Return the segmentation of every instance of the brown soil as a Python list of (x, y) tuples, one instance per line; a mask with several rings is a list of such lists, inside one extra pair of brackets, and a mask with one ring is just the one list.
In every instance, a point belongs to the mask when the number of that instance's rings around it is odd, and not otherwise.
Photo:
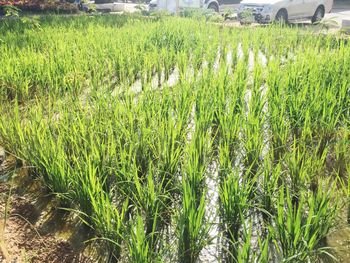
[[(71, 214), (55, 208), (54, 202), (53, 198), (41, 195), (46, 192), (36, 188), (40, 188), (40, 184), (36, 183), (36, 186), (28, 185), (28, 181), (19, 185), (7, 182), (0, 181), (0, 262), (7, 263), (37, 263), (41, 262), (60, 263), (82, 263), (97, 262), (86, 255), (84, 241), (89, 240), (89, 231), (77, 223), (78, 221)], [(0, 164), (0, 173), (6, 161)]]

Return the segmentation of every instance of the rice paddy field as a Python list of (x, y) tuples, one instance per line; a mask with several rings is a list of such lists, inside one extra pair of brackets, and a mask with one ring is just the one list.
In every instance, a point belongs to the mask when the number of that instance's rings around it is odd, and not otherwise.
[(337, 259), (336, 249), (329, 244), (329, 236), (350, 223), (350, 49), (347, 40), (333, 35), (315, 34), (303, 29), (276, 26), (233, 28), (207, 23), (203, 20), (161, 16), (152, 18), (135, 15), (102, 15), (69, 17), (49, 16), (39, 18), (33, 22), (13, 19), (0, 21), (0, 145), (29, 169), (30, 178), (41, 182), (56, 201), (57, 207), (76, 215), (93, 233), (93, 239), (108, 256), (102, 262), (331, 262)]

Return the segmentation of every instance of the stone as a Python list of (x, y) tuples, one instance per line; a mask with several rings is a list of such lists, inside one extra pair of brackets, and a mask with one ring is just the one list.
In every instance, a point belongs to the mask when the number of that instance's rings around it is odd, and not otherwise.
[(0, 146), (0, 166), (5, 160), (5, 154), (6, 156), (4, 148)]

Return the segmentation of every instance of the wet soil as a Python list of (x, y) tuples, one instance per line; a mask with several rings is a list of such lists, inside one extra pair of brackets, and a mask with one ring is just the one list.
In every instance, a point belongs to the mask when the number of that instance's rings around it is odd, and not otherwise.
[(347, 203), (341, 210), (337, 224), (335, 228), (330, 232), (326, 238), (326, 246), (330, 248), (329, 252), (334, 255), (335, 259), (329, 257), (325, 257), (324, 262), (331, 263), (339, 262), (344, 263), (350, 263), (350, 226), (347, 222)]
[[(2, 156), (0, 162), (0, 262), (7, 263), (37, 263), (41, 262), (60, 263), (83, 263), (96, 262), (86, 251), (86, 246), (84, 242), (90, 238), (90, 234), (86, 227), (80, 225), (78, 220), (70, 213), (56, 208), (57, 206), (53, 197), (49, 195), (45, 195), (45, 191), (39, 183), (28, 176), (25, 172), (26, 169), (16, 167), (17, 161), (12, 157), (5, 158)], [(9, 178), (9, 173), (16, 178), (12, 180), (4, 180)]]
[(329, 234), (327, 238), (327, 245), (333, 249), (335, 257), (336, 257), (337, 261), (329, 259), (328, 262), (337, 262), (350, 263), (350, 227), (345, 225), (343, 225), (335, 230), (335, 231)]

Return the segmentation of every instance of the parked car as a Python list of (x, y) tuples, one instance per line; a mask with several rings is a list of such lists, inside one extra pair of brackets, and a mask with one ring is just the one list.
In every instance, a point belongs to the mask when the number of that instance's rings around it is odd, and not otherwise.
[[(220, 8), (220, 5), (218, 0), (201, 0), (199, 1), (198, 2), (198, 6), (192, 5), (192, 7), (194, 6), (200, 8), (212, 10), (216, 12), (219, 12)], [(161, 9), (167, 9), (171, 12), (175, 10), (175, 1), (169, 1), (169, 3), (167, 7), (163, 6), (162, 7), (158, 6), (158, 1), (156, 0), (151, 0), (149, 4), (149, 10), (152, 11), (158, 10)], [(180, 3), (180, 8), (188, 7), (190, 5), (183, 5), (183, 7)]]
[[(147, 4), (151, 1), (149, 0), (91, 0), (89, 2), (94, 4), (94, 7), (96, 11), (101, 12), (118, 12), (125, 11), (132, 12), (132, 10), (139, 10), (145, 8), (147, 8)], [(80, 1), (82, 0), (77, 0)]]
[(116, 6), (123, 3), (117, 3), (116, 0), (95, 0), (94, 2), (96, 10), (96, 11), (103, 12), (109, 12), (118, 11), (117, 8), (119, 6)]
[(333, 4), (333, 0), (243, 0), (240, 5), (238, 11), (238, 18), (241, 23), (257, 22), (260, 23), (267, 23), (275, 21), (286, 23), (293, 20), (311, 19), (312, 23), (322, 20), (325, 14), (331, 11)]

